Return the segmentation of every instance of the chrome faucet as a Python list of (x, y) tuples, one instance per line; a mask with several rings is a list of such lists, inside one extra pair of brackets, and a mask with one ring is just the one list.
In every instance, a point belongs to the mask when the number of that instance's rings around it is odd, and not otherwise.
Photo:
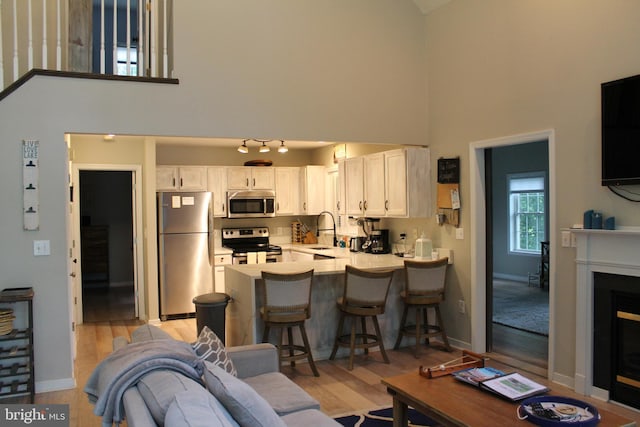
[(331, 230), (330, 228), (323, 229), (319, 229), (319, 221), (320, 217), (324, 214), (328, 214), (331, 218), (333, 223), (333, 246), (335, 247), (339, 246), (338, 245), (336, 230), (336, 224), (334, 216), (330, 211), (325, 210), (319, 213), (316, 219), (316, 230), (317, 228), (316, 236), (320, 236), (320, 231), (324, 231)]

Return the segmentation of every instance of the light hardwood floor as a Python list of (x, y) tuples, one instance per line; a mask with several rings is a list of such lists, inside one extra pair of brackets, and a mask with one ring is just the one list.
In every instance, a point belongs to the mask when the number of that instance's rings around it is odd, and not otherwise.
[[(282, 371), (319, 401), (324, 412), (334, 417), (352, 412), (369, 410), (375, 408), (391, 406), (392, 400), (380, 382), (381, 378), (414, 371), (418, 375), (419, 366), (435, 366), (460, 356), (460, 351), (456, 350), (450, 353), (439, 350), (436, 344), (432, 347), (422, 347), (419, 360), (415, 358), (409, 347), (396, 351), (388, 350), (390, 364), (383, 363), (379, 352), (371, 352), (369, 356), (356, 356), (353, 371), (347, 371), (347, 359), (332, 361), (318, 361), (317, 366), (321, 376), (315, 378), (306, 364), (299, 364), (294, 368), (283, 366)], [(92, 413), (93, 407), (88, 401), (82, 389), (95, 366), (111, 352), (111, 344), (113, 337), (121, 335), (127, 337), (142, 322), (136, 321), (114, 321), (108, 322), (87, 323), (78, 326), (78, 355), (75, 364), (75, 371), (78, 386), (74, 390), (36, 394), (36, 403), (68, 403), (70, 407), (71, 426), (87, 427), (100, 426), (100, 418)], [(192, 342), (196, 337), (195, 319), (185, 319), (164, 322), (159, 326), (175, 338)], [(611, 404), (600, 402), (593, 402), (597, 407), (612, 410), (622, 415), (635, 420), (640, 427), (640, 414)], [(508, 369), (513, 369), (492, 360), (491, 365)], [(526, 374), (532, 378), (543, 382), (547, 380), (532, 374)]]

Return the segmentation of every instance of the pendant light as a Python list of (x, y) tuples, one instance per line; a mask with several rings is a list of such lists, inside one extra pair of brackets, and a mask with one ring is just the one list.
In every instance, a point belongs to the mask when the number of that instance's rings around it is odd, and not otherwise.
[(248, 140), (243, 140), (242, 146), (241, 144), (238, 148), (237, 147), (238, 152), (245, 154), (249, 153), (248, 152), (248, 148), (246, 144), (246, 141)]
[(281, 144), (278, 148), (278, 152), (280, 153), (284, 153), (288, 152), (288, 147), (286, 146), (285, 145), (283, 140), (281, 140)]
[(266, 141), (262, 141), (262, 145), (259, 149), (260, 154), (261, 153), (265, 153), (270, 151), (269, 145), (268, 147), (265, 142)]

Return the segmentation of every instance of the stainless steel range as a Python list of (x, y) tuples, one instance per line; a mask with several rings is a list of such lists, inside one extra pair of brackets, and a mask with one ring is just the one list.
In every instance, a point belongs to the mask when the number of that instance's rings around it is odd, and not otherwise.
[(250, 257), (259, 260), (259, 254), (264, 252), (266, 263), (280, 262), (282, 257), (282, 247), (269, 244), (269, 231), (268, 227), (251, 227), (247, 228), (222, 228), (222, 246), (233, 250), (232, 259), (232, 264), (247, 264)]

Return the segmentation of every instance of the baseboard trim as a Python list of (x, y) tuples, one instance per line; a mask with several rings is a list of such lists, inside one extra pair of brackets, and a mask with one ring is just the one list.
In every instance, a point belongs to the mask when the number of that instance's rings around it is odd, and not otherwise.
[(42, 393), (59, 391), (71, 389), (76, 388), (77, 384), (74, 378), (66, 378), (62, 379), (45, 381), (39, 381), (35, 383), (35, 387), (36, 393)]

